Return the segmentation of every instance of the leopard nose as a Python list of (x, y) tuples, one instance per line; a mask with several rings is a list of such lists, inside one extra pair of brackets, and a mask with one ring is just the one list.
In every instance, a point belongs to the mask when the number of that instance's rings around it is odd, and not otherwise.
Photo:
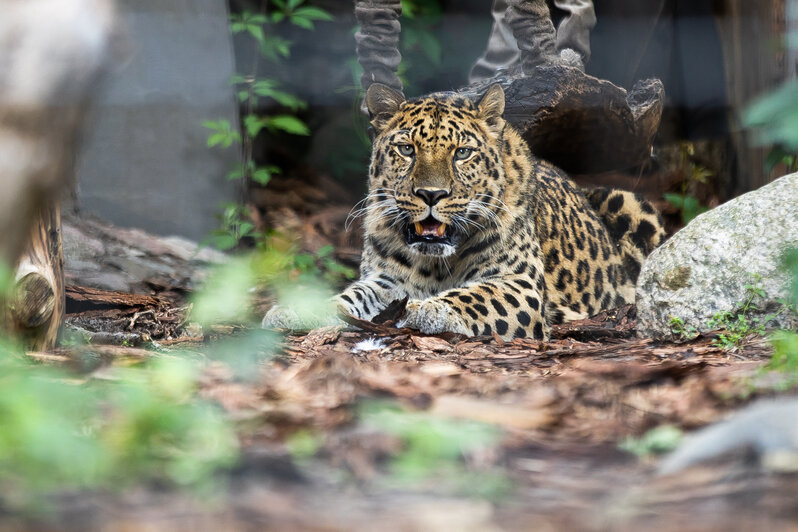
[(414, 192), (416, 195), (423, 199), (426, 204), (430, 206), (434, 206), (436, 204), (442, 199), (450, 195), (449, 191), (442, 189), (416, 189)]

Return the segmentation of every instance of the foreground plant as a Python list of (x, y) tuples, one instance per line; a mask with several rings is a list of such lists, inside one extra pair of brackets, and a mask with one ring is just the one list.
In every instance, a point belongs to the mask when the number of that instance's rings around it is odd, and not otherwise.
[[(245, 36), (250, 39), (255, 60), (249, 72), (234, 75), (229, 82), (235, 87), (237, 99), (242, 106), (242, 134), (226, 120), (206, 121), (202, 125), (211, 131), (207, 141), (208, 147), (235, 148), (241, 151), (243, 161), (230, 170), (226, 176), (227, 180), (243, 180), (248, 187), (253, 184), (266, 186), (273, 176), (281, 173), (281, 169), (274, 165), (257, 163), (254, 152), (255, 141), (264, 131), (303, 136), (310, 135), (310, 128), (296, 115), (308, 105), (302, 100), (284, 89), (275, 78), (259, 76), (258, 68), (261, 61), (265, 61), (275, 70), (279, 69), (282, 62), (290, 57), (292, 42), (279, 36), (276, 31), (278, 24), (288, 23), (307, 30), (314, 30), (314, 21), (329, 21), (333, 19), (327, 12), (317, 7), (304, 5), (306, 0), (272, 0), (266, 3), (266, 13), (253, 13), (247, 10), (230, 16), (230, 30), (232, 34)], [(211, 242), (220, 249), (233, 249), (243, 238), (261, 240), (265, 235), (257, 231), (249, 216), (248, 209), (243, 205), (235, 203), (224, 204), (220, 228), (212, 233)], [(278, 106), (284, 110), (277, 113), (262, 113), (260, 109), (263, 102)]]
[(217, 471), (233, 463), (237, 455), (237, 439), (218, 407), (195, 397), (196, 365), (183, 359), (157, 357), (140, 367), (114, 368), (113, 379), (104, 381), (83, 379), (62, 369), (30, 365), (20, 348), (7, 340), (0, 342), (0, 503), (11, 508), (25, 507), (56, 491), (80, 489), (115, 489), (146, 480), (157, 479), (172, 486), (212, 493)]

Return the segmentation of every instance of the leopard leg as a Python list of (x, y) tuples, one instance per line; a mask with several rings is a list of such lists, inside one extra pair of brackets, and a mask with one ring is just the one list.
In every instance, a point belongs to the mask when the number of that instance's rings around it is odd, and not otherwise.
[(335, 297), (339, 310), (361, 319), (369, 320), (383, 310), (389, 304), (396, 299), (400, 299), (405, 296), (404, 292), (393, 278), (384, 273), (380, 273), (356, 281)]
[(470, 335), (488, 335), (494, 333), (507, 340), (517, 337), (531, 337), (544, 340), (548, 335), (548, 327), (544, 318), (545, 308), (541, 288), (529, 276), (517, 275), (473, 284), (465, 287), (449, 290), (438, 295), (424, 300), (413, 300), (408, 303), (406, 314), (398, 324), (401, 327), (415, 328), (427, 334), (434, 334), (447, 331)]

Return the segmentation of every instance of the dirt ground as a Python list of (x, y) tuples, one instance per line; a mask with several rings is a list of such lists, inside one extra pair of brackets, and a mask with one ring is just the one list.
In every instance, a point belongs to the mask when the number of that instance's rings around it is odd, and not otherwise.
[[(242, 462), (231, 472), (220, 473), (222, 489), (212, 499), (198, 499), (157, 485), (120, 493), (70, 494), (56, 500), (56, 520), (34, 521), (36, 528), (54, 530), (780, 530), (798, 529), (798, 474), (768, 469), (742, 451), (668, 475), (657, 474), (659, 456), (638, 456), (621, 449), (620, 443), (666, 424), (689, 432), (721, 419), (759, 397), (776, 395), (777, 384), (760, 372), (772, 353), (763, 337), (748, 338), (735, 352), (714, 347), (712, 333), (678, 345), (636, 337), (634, 307), (625, 307), (590, 319), (555, 327), (551, 341), (519, 339), (507, 343), (495, 337), (429, 336), (391, 326), (354, 321), (349, 327), (327, 328), (283, 337), (272, 355), (243, 378), (225, 363), (208, 361), (199, 385), (201, 395), (219, 403), (236, 425), (242, 447)], [(80, 286), (78, 274), (67, 290), (70, 326), (93, 336), (90, 346), (63, 347), (51, 353), (31, 353), (31, 357), (46, 363), (66, 364), (90, 376), (131, 361), (186, 352), (201, 357), (221, 341), (249, 333), (239, 327), (221, 327), (200, 334), (188, 327), (185, 296), (191, 288), (167, 276), (148, 284), (147, 295)], [(411, 441), (379, 424), (397, 410), (412, 417), (491, 427), (489, 444), (445, 460), (449, 469), (432, 468), (410, 479), (397, 474), (396, 463)], [(3, 520), (0, 530), (12, 530), (33, 524), (22, 518)], [(377, 408), (371, 418), (363, 410)]]

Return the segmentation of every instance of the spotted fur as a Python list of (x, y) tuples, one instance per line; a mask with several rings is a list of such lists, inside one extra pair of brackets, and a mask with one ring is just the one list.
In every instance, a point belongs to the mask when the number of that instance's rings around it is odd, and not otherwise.
[(399, 325), (416, 328), (428, 334), (449, 331), (471, 335), (495, 333), (505, 339), (519, 337), (548, 338), (550, 324), (588, 317), (599, 311), (633, 301), (636, 280), (643, 258), (663, 240), (665, 234), (656, 211), (648, 202), (628, 192), (597, 188), (584, 193), (558, 168), (533, 156), (518, 132), (503, 120), (504, 94), (499, 84), (491, 87), (477, 104), (458, 94), (442, 93), (407, 101), (398, 93), (377, 83), (367, 91), (367, 102), (376, 134), (369, 174), (369, 193), (359, 214), (364, 217), (364, 246), (359, 279), (336, 297), (339, 305), (348, 313), (369, 320), (394, 300), (409, 296), (407, 311)]

